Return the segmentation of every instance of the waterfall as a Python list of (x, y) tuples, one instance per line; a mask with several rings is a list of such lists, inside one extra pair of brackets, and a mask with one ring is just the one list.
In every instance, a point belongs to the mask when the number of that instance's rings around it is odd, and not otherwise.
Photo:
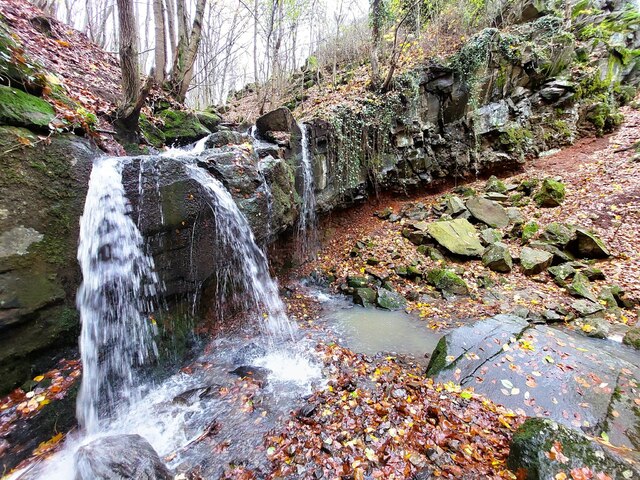
[(125, 195), (121, 174), (122, 160), (115, 158), (106, 158), (95, 161), (91, 175), (83, 214), (80, 221), (80, 236), (78, 259), (82, 270), (83, 282), (76, 297), (82, 323), (80, 342), (83, 370), (82, 382), (77, 405), (77, 413), (80, 424), (90, 434), (100, 430), (100, 420), (111, 415), (124, 404), (130, 404), (139, 398), (135, 369), (158, 354), (153, 338), (155, 328), (151, 316), (152, 300), (156, 293), (157, 281), (152, 258), (144, 253), (143, 239), (130, 214), (130, 207)]
[(232, 300), (240, 301), (246, 312), (258, 313), (265, 332), (272, 341), (293, 339), (294, 327), (287, 317), (285, 307), (279, 296), (277, 284), (270, 276), (267, 259), (263, 251), (259, 248), (246, 218), (240, 211), (230, 194), (221, 182), (197, 165), (186, 163), (185, 168), (189, 176), (203, 187), (207, 195), (207, 199), (215, 220), (216, 238), (220, 249), (215, 253), (225, 259), (224, 265), (217, 274), (219, 287), (223, 303), (228, 298), (225, 292), (230, 289), (241, 293)]
[(308, 134), (306, 126), (302, 123), (298, 125), (301, 131), (301, 161), (300, 165), (302, 182), (302, 204), (297, 226), (297, 231), (300, 244), (301, 254), (303, 258), (314, 256), (317, 246), (317, 223), (316, 208), (315, 185), (311, 160), (310, 153)]

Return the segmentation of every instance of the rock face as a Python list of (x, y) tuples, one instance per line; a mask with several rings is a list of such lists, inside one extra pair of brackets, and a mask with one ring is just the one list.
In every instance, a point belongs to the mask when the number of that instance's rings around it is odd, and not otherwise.
[(530, 325), (522, 318), (506, 315), (500, 315), (455, 330), (441, 339), (430, 361), (428, 372), (435, 380), (445, 382), (450, 380), (468, 387), (509, 408), (530, 416), (544, 416), (570, 428), (577, 428), (597, 437), (605, 432), (612, 444), (637, 449), (640, 442), (638, 435), (640, 420), (633, 407), (636, 395), (635, 386), (639, 380), (636, 366), (640, 360), (639, 354), (616, 343), (590, 339), (581, 335), (541, 325)]
[(114, 480), (126, 478), (152, 480), (172, 480), (173, 476), (153, 448), (145, 439), (138, 435), (119, 435), (98, 438), (90, 443), (79, 448), (75, 455), (75, 465), (76, 473), (75, 480)]
[[(92, 161), (99, 154), (88, 142), (73, 135), (52, 136), (50, 145), (44, 146), (30, 130), (0, 126), (0, 148), (3, 152), (3, 171), (0, 180), (0, 395), (28, 379), (53, 366), (65, 349), (76, 346), (79, 328), (74, 299), (80, 276), (76, 260), (76, 250), (78, 235), (78, 219), (82, 213)], [(24, 146), (17, 143), (20, 137), (32, 142), (34, 146)]]
[(516, 432), (513, 437), (507, 464), (511, 470), (518, 473), (518, 477), (528, 480), (552, 479), (568, 472), (587, 468), (592, 479), (604, 473), (608, 478), (617, 479), (635, 478), (640, 475), (640, 469), (637, 464), (639, 454), (615, 449), (603, 444), (597, 443), (579, 431), (569, 429), (550, 420), (538, 419), (528, 419)]
[(0, 85), (0, 124), (21, 127), (32, 128), (36, 130), (48, 130), (49, 123), (54, 119), (55, 113), (53, 107), (45, 101), (39, 98), (16, 89), (9, 87)]
[(426, 230), (431, 237), (435, 239), (438, 243), (452, 253), (470, 257), (477, 257), (481, 256), (484, 250), (479, 240), (476, 229), (465, 219), (457, 219), (449, 221), (432, 222), (426, 226)]

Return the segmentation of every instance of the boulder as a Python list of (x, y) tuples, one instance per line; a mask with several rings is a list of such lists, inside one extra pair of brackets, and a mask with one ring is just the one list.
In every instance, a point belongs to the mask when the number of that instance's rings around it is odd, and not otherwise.
[(598, 300), (596, 296), (591, 289), (591, 285), (587, 277), (581, 272), (578, 272), (574, 274), (573, 280), (567, 288), (568, 292), (573, 296), (580, 297), (590, 300), (593, 302), (597, 302)]
[[(550, 420), (538, 418), (528, 418), (513, 435), (507, 466), (523, 480), (537, 480), (565, 478), (578, 478), (566, 473), (573, 471), (582, 478), (597, 478), (628, 479), (640, 476), (640, 469), (637, 463), (638, 457), (637, 453), (612, 448), (605, 444), (597, 442), (579, 431), (571, 429)], [(589, 476), (584, 473), (585, 469)]]
[(580, 321), (581, 325), (581, 329), (580, 331), (587, 335), (587, 336), (600, 339), (604, 339), (608, 337), (610, 330), (610, 325), (608, 321), (601, 317), (594, 317)]
[(379, 307), (384, 309), (393, 311), (398, 310), (403, 310), (406, 306), (406, 301), (402, 295), (395, 291), (384, 289), (386, 288), (378, 288), (378, 293), (376, 302)]
[(604, 243), (598, 236), (582, 228), (576, 228), (575, 233), (575, 239), (569, 243), (568, 248), (571, 252), (582, 258), (607, 258), (611, 255)]
[(577, 271), (570, 262), (566, 262), (559, 265), (550, 267), (548, 268), (548, 272), (553, 276), (555, 281), (559, 286), (564, 287), (566, 286), (566, 280), (570, 278), (575, 275)]
[(196, 117), (201, 124), (212, 132), (216, 130), (221, 121), (221, 117), (215, 113), (204, 111), (195, 112)]
[(580, 316), (587, 317), (596, 314), (603, 311), (604, 307), (598, 303), (595, 303), (589, 300), (583, 299), (572, 302), (571, 307), (578, 312)]
[(501, 242), (497, 242), (487, 248), (483, 254), (482, 259), (483, 265), (494, 271), (507, 273), (511, 271), (513, 262), (507, 245)]
[(263, 115), (256, 120), (256, 127), (259, 135), (266, 140), (275, 141), (278, 139), (271, 132), (279, 132), (299, 137), (301, 136), (301, 132), (295, 119), (289, 109), (285, 107), (280, 107)]
[(44, 100), (14, 88), (0, 85), (0, 124), (8, 125), (18, 127), (24, 127), (42, 131), (49, 131), (49, 123), (55, 118), (55, 112), (52, 106)]
[(525, 223), (525, 218), (522, 213), (518, 207), (509, 207), (505, 209), (511, 225), (521, 225)]
[(487, 228), (480, 231), (480, 238), (483, 244), (488, 245), (492, 245), (496, 243), (501, 241), (503, 237), (502, 233), (498, 230), (491, 228)]
[(530, 221), (523, 225), (522, 230), (521, 237), (522, 243), (527, 243), (535, 236), (539, 229), (538, 223), (534, 221)]
[(117, 480), (125, 478), (152, 480), (172, 480), (173, 476), (151, 445), (139, 435), (135, 434), (102, 437), (80, 447), (74, 457), (76, 474), (74, 480)]
[(468, 287), (465, 281), (454, 272), (450, 270), (442, 268), (429, 270), (426, 275), (426, 282), (442, 292), (445, 297), (455, 295), (468, 295), (469, 291)]
[(376, 292), (371, 288), (365, 287), (367, 288), (356, 288), (353, 295), (354, 303), (361, 305), (365, 307), (369, 307), (375, 305), (376, 301)]
[(565, 262), (572, 262), (576, 258), (565, 250), (561, 250), (556, 246), (544, 241), (535, 240), (530, 242), (528, 246), (535, 249), (545, 251), (553, 255), (553, 264), (559, 264)]
[(494, 228), (505, 228), (509, 223), (509, 218), (506, 211), (502, 206), (495, 202), (481, 197), (474, 197), (466, 201), (466, 205), (471, 214), (477, 219)]
[(466, 209), (465, 205), (462, 199), (456, 195), (451, 195), (446, 198), (443, 203), (445, 213), (449, 215), (455, 216), (465, 211)]
[(575, 227), (556, 222), (554, 222), (547, 225), (540, 236), (541, 239), (551, 244), (561, 248), (566, 247), (569, 242), (575, 238), (576, 234)]
[(523, 273), (526, 275), (534, 275), (540, 273), (548, 268), (551, 264), (553, 260), (553, 254), (540, 250), (527, 247), (523, 247), (520, 254), (520, 261)]
[(368, 286), (372, 280), (371, 277), (365, 276), (347, 276), (347, 286), (354, 288), (363, 288)]
[(435, 222), (430, 223), (427, 228), (429, 235), (450, 252), (459, 255), (473, 257), (480, 257), (484, 250), (478, 238), (477, 230), (465, 219), (455, 219), (455, 220)]
[(543, 182), (541, 187), (534, 197), (535, 201), (539, 207), (557, 207), (564, 201), (565, 195), (565, 187), (562, 183), (547, 177)]
[(238, 145), (249, 142), (250, 138), (245, 134), (229, 130), (225, 130), (223, 131), (215, 132), (208, 137), (205, 143), (205, 148), (219, 148), (228, 145)]

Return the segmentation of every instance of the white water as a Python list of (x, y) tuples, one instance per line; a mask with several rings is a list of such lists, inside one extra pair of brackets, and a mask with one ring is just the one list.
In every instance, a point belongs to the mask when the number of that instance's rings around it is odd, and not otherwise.
[[(193, 164), (185, 164), (186, 170), (190, 177), (200, 184), (207, 192), (209, 205), (212, 210), (216, 226), (216, 235), (220, 250), (217, 254), (225, 255), (225, 266), (218, 273), (218, 283), (221, 287), (221, 301), (241, 301), (245, 312), (257, 314), (265, 332), (273, 342), (293, 339), (295, 327), (287, 317), (285, 307), (278, 294), (277, 284), (270, 276), (266, 256), (256, 243), (254, 236), (246, 219), (227, 190), (222, 183), (203, 169)], [(227, 298), (223, 292), (228, 284), (237, 285), (238, 289), (232, 287), (233, 293), (238, 293), (241, 298)]]
[[(83, 428), (66, 439), (63, 448), (54, 456), (12, 478), (67, 480), (74, 477), (74, 455), (79, 447), (103, 435), (136, 433), (144, 437), (161, 456), (172, 454), (169, 466), (206, 464), (211, 478), (218, 478), (225, 466), (241, 457), (263, 465), (267, 458), (259, 449), (267, 430), (322, 379), (320, 367), (306, 353), (311, 349), (307, 341), (296, 338), (297, 328), (289, 321), (275, 281), (270, 277), (267, 259), (256, 243), (248, 222), (225, 187), (205, 170), (195, 164), (194, 152), (181, 150), (181, 155), (170, 154), (203, 189), (215, 220), (215, 233), (219, 247), (211, 254), (222, 257), (218, 280), (238, 287), (245, 314), (256, 316), (262, 327), (253, 340), (258, 344), (267, 336), (267, 348), (253, 360), (234, 360), (234, 353), (246, 346), (247, 339), (221, 337), (212, 344), (212, 352), (201, 356), (191, 374), (177, 373), (156, 385), (138, 381), (136, 369), (157, 354), (153, 339), (154, 327), (149, 318), (158, 283), (152, 259), (144, 254), (144, 240), (130, 214), (130, 207), (124, 192), (121, 173), (124, 160), (109, 158), (96, 160), (92, 171), (81, 228), (78, 256), (83, 271), (83, 284), (77, 295), (83, 324), (81, 343), (83, 366), (83, 381), (78, 402), (78, 417)], [(261, 416), (257, 418), (239, 409), (237, 402), (220, 398), (203, 398), (189, 404), (176, 403), (175, 397), (190, 389), (211, 386), (214, 392), (222, 385), (233, 386), (236, 377), (228, 373), (238, 366), (237, 361), (268, 369), (268, 384), (262, 389)], [(215, 441), (229, 442), (229, 448), (212, 459), (209, 444), (187, 446), (215, 420), (221, 425)], [(220, 303), (230, 299), (221, 294)], [(223, 283), (220, 292), (228, 290)]]
[(143, 239), (136, 225), (128, 214), (130, 207), (125, 195), (121, 177), (122, 162), (115, 157), (96, 160), (92, 171), (84, 210), (80, 223), (80, 239), (78, 251), (78, 260), (82, 268), (83, 282), (78, 292), (77, 303), (82, 323), (80, 346), (83, 368), (83, 378), (77, 405), (77, 413), (80, 425), (90, 434), (100, 431), (100, 420), (109, 418), (124, 404), (131, 404), (139, 399), (135, 367), (144, 364), (157, 353), (153, 337), (153, 327), (149, 315), (152, 309), (152, 299), (156, 293), (157, 280), (152, 259), (144, 253)]
[(301, 161), (300, 165), (302, 177), (302, 202), (301, 209), (298, 221), (298, 236), (301, 249), (301, 253), (304, 258), (315, 255), (317, 247), (317, 222), (316, 207), (315, 184), (313, 174), (313, 169), (310, 154), (309, 142), (307, 129), (304, 124), (298, 124), (302, 134), (301, 139)]

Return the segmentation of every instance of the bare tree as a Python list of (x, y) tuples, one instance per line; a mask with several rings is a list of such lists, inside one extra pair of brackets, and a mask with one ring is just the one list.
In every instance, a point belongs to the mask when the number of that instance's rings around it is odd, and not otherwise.
[(383, 24), (383, 0), (371, 0), (371, 15), (372, 37), (371, 62), (371, 81), (374, 88), (377, 88), (379, 81), (379, 54)]

